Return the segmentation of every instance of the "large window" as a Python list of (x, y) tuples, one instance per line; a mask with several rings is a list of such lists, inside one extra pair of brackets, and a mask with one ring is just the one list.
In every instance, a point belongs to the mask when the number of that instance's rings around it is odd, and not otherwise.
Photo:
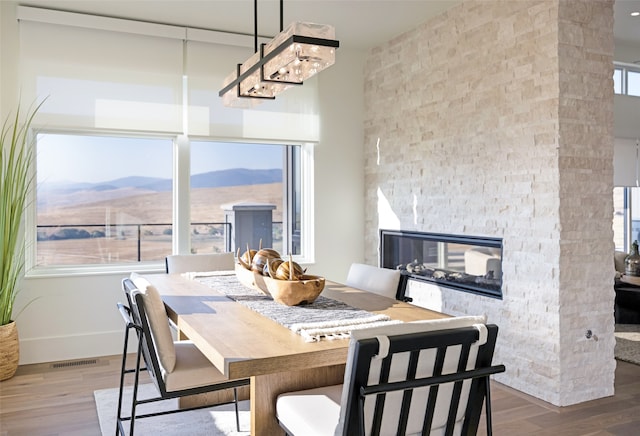
[(187, 142), (190, 192), (186, 186), (173, 192), (175, 171), (182, 166), (180, 153), (174, 153), (176, 138), (153, 138), (138, 136), (103, 136), (49, 132), (37, 134), (37, 168), (35, 268), (71, 267), (160, 262), (173, 251), (181, 231), (176, 232), (173, 218), (182, 196), (190, 198), (188, 229), (189, 239), (184, 245), (193, 253), (235, 251), (237, 232), (242, 223), (234, 223), (230, 213), (238, 206), (270, 211), (270, 222), (260, 222), (266, 244), (284, 253), (301, 254), (301, 147), (269, 144), (198, 141)]

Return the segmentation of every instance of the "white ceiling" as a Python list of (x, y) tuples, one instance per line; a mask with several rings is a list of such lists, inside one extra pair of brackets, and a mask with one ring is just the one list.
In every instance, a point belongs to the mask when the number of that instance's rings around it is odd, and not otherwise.
[(616, 0), (614, 7), (614, 37), (619, 41), (630, 44), (636, 44), (640, 45), (640, 16), (633, 17), (629, 14), (634, 11), (640, 12), (640, 0)]
[[(293, 21), (306, 21), (335, 25), (336, 35), (342, 47), (367, 48), (378, 45), (410, 29), (414, 28), (447, 9), (459, 4), (462, 0), (284, 0), (284, 27)], [(20, 4), (133, 19), (249, 34), (254, 35), (254, 22), (253, 0), (35, 0), (21, 0)], [(615, 36), (618, 41), (640, 44), (640, 17), (630, 17), (631, 10), (640, 11), (640, 0), (615, 0)], [(258, 0), (258, 34), (270, 37), (279, 32), (279, 0)]]
[[(336, 35), (342, 47), (367, 48), (380, 44), (424, 22), (448, 8), (458, 4), (462, 0), (284, 0), (284, 27), (295, 20), (335, 25)], [(254, 35), (254, 0), (48, 0), (21, 0), (19, 4), (134, 19)], [(280, 32), (279, 9), (279, 0), (258, 0), (258, 34), (271, 37)]]

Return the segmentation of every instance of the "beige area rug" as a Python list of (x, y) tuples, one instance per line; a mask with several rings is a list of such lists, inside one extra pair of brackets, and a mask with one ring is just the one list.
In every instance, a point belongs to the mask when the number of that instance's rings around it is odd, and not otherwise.
[[(249, 400), (239, 402), (241, 432), (236, 431), (235, 413), (233, 404), (224, 405), (211, 408), (152, 417), (135, 420), (135, 436), (157, 436), (161, 435), (200, 436), (216, 436), (221, 435), (248, 436), (250, 428)], [(94, 391), (94, 395), (102, 436), (111, 436), (115, 435), (118, 394), (118, 388)], [(152, 404), (140, 405), (137, 410), (141, 413), (148, 413), (152, 411), (170, 410), (177, 407), (177, 399)], [(148, 398), (155, 393), (155, 387), (150, 384), (140, 385), (139, 394), (140, 398)], [(126, 400), (131, 398), (131, 388), (126, 388), (124, 397), (123, 416), (129, 416), (131, 402)], [(125, 422), (125, 430), (128, 435), (129, 422)]]
[(640, 324), (615, 324), (615, 334), (616, 342), (614, 355), (616, 359), (621, 360), (640, 365)]

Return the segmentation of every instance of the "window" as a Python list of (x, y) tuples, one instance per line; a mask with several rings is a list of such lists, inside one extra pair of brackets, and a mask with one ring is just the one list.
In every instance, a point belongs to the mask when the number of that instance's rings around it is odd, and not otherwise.
[[(191, 252), (196, 253), (227, 251), (239, 247), (243, 252), (247, 243), (256, 250), (261, 242), (264, 248), (273, 248), (282, 253), (300, 255), (300, 211), (299, 202), (301, 194), (300, 171), (300, 146), (287, 146), (267, 144), (232, 143), (203, 141), (191, 141)], [(289, 202), (290, 197), (295, 201)]]
[(626, 218), (627, 214), (626, 199), (626, 188), (622, 187), (615, 187), (613, 191), (613, 197), (614, 209), (613, 222), (614, 242), (615, 250), (620, 251), (627, 251), (627, 246)]
[(620, 62), (614, 62), (613, 83), (614, 81), (614, 93), (620, 95), (626, 95), (640, 97), (640, 65), (619, 63)]
[(614, 212), (613, 223), (615, 250), (629, 252), (632, 242), (636, 240), (640, 241), (640, 187), (614, 187)]
[(35, 266), (129, 263), (161, 260), (172, 251), (172, 169), (173, 139), (157, 139), (134, 137), (96, 136), (49, 133), (42, 133), (37, 136), (37, 156), (36, 160), (37, 182), (36, 218), (37, 234)]
[(627, 71), (627, 95), (636, 96), (640, 96), (640, 71)]
[[(182, 165), (172, 159), (180, 159), (180, 153), (174, 153), (174, 138), (152, 138), (137, 136), (101, 136), (82, 134), (48, 132), (37, 134), (36, 244), (33, 265), (38, 268), (77, 267), (160, 262), (172, 251), (180, 232), (174, 233), (174, 206), (181, 203), (175, 199), (186, 194), (179, 189), (174, 193), (173, 170)], [(237, 230), (246, 232), (247, 228), (231, 222), (230, 215), (236, 206), (253, 205), (255, 210), (269, 210), (269, 222), (260, 229), (249, 228), (264, 244), (281, 252), (302, 256), (302, 166), (303, 146), (249, 143), (235, 143), (198, 140), (187, 143), (189, 148), (190, 204), (189, 246), (192, 253), (225, 252), (240, 247)]]
[(614, 84), (614, 93), (617, 94), (622, 94), (623, 92), (623, 71), (625, 71), (621, 68), (616, 67), (614, 70), (613, 78)]

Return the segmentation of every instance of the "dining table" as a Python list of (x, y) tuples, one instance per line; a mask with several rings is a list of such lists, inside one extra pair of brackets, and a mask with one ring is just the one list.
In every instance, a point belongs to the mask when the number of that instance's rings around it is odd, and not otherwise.
[[(189, 273), (175, 274), (142, 274), (161, 294), (170, 319), (176, 324), (181, 338), (188, 338), (229, 379), (249, 378), (251, 436), (285, 434), (277, 421), (275, 409), (276, 398), (280, 393), (342, 383), (349, 344), (349, 334), (306, 335), (301, 331), (260, 310), (260, 305), (276, 305), (268, 295), (257, 294), (251, 289), (238, 282), (233, 272), (218, 272), (207, 277)], [(377, 317), (377, 325), (381, 316), (393, 323), (444, 318), (448, 315), (327, 280), (318, 300), (311, 305), (276, 308), (276, 312), (290, 310), (306, 318), (308, 313), (315, 315), (314, 306), (320, 299), (332, 307), (337, 305)], [(254, 297), (246, 296), (243, 289)]]

